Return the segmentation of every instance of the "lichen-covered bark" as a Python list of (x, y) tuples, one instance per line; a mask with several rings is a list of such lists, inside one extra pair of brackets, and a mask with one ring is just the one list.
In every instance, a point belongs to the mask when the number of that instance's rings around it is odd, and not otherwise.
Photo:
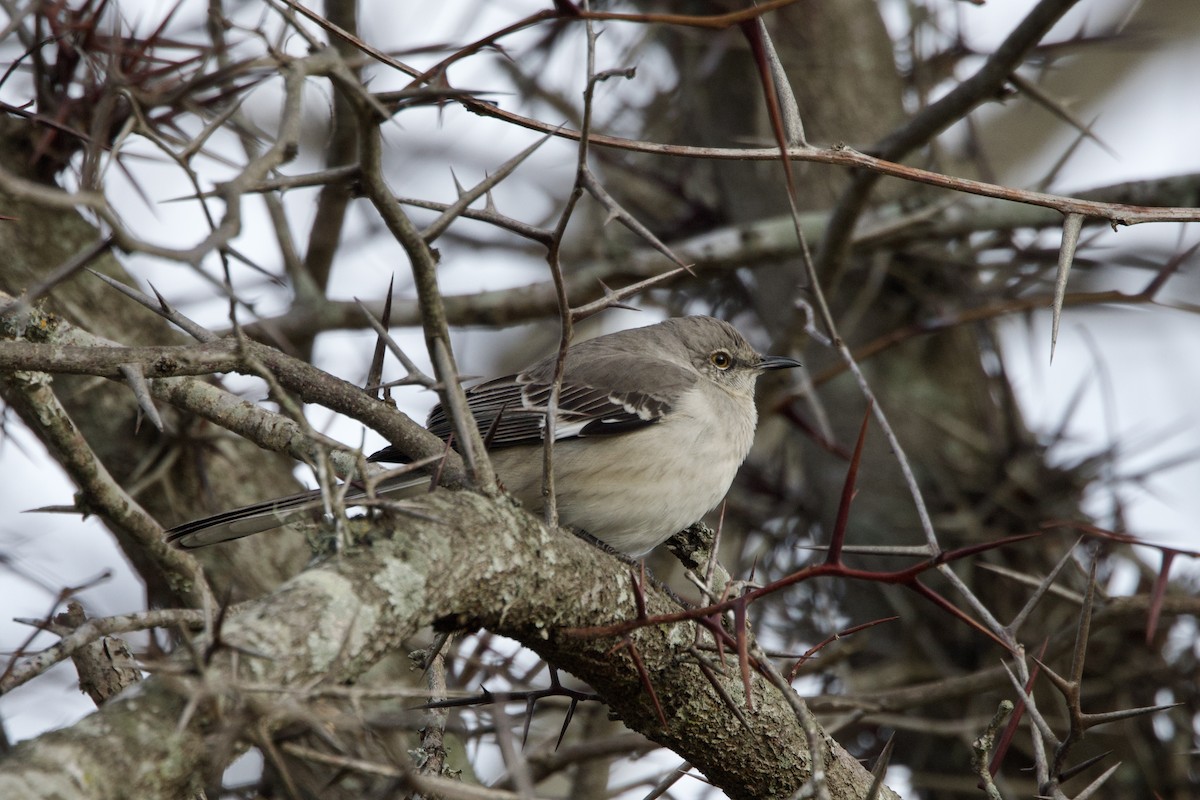
[[(183, 650), (154, 676), (75, 726), (22, 744), (0, 764), (0, 796), (13, 800), (69, 796), (79, 798), (177, 798), (197, 788), (197, 780), (224, 767), (207, 759), (226, 750), (208, 743), (238, 719), (237, 709), (247, 703), (262, 709), (274, 697), (253, 687), (300, 688), (320, 679), (332, 683), (350, 681), (426, 624), (450, 627), (483, 625), (493, 632), (512, 637), (594, 686), (627, 725), (674, 749), (734, 798), (787, 798), (810, 774), (805, 736), (787, 703), (757, 675), (753, 680), (754, 710), (743, 710), (750, 727), (745, 729), (684, 654), (694, 634), (688, 625), (646, 629), (630, 635), (646, 665), (669, 724), (661, 726), (628, 655), (612, 654), (613, 640), (572, 637), (567, 629), (632, 618), (637, 612), (627, 567), (612, 557), (564, 533), (551, 531), (504, 499), (495, 502), (472, 494), (440, 491), (419, 502), (422, 519), (399, 515), (389, 522), (355, 523), (370, 542), (312, 567), (267, 596), (233, 612), (220, 630), (223, 645), (199, 671)], [(834, 798), (863, 797), (871, 776), (833, 741), (826, 738), (828, 784)], [(648, 613), (661, 613), (674, 608), (664, 596), (647, 587)], [(743, 698), (736, 665), (731, 665), (725, 688), (733, 698)]]

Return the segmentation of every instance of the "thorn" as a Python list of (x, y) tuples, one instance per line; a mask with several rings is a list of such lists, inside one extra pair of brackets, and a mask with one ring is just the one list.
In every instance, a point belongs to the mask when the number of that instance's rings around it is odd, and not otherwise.
[(1115, 751), (1111, 750), (1106, 751), (1087, 759), (1079, 764), (1061, 771), (1059, 775), (1059, 782), (1063, 783), (1101, 761), (1109, 757)]
[(161, 433), (164, 429), (163, 422), (157, 411), (153, 401), (148, 383), (139, 365), (133, 364), (123, 364), (118, 367), (133, 392), (138, 404), (139, 409)]
[(1053, 305), (1052, 334), (1050, 360), (1052, 364), (1056, 347), (1063, 304), (1069, 275), (1080, 234), (1084, 217), (1077, 213), (1068, 213), (1065, 219), (1059, 255)]
[(153, 283), (148, 283), (159, 302), (161, 311), (168, 314), (174, 313), (175, 309), (156, 288)]
[(873, 780), (868, 793), (864, 800), (875, 800), (878, 796), (880, 789), (883, 783), (894, 747), (896, 734), (893, 730), (871, 769)]
[[(605, 298), (608, 299), (619, 297), (618, 293), (611, 289), (603, 280), (596, 279), (602, 288)], [(633, 311), (640, 311), (641, 309), (635, 307), (621, 302), (618, 300), (613, 300), (607, 306), (611, 308), (618, 308)]]
[(555, 749), (557, 751), (561, 745), (567, 731), (569, 725), (573, 718), (576, 709), (578, 705), (578, 698), (573, 697), (570, 701), (559, 736), (556, 742)]

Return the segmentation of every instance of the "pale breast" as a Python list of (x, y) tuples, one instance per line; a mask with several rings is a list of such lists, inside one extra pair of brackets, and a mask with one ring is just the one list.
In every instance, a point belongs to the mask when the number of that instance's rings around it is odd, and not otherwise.
[[(616, 549), (634, 555), (643, 554), (699, 519), (723, 499), (752, 444), (756, 417), (752, 400), (720, 390), (699, 402), (681, 402), (664, 421), (625, 435), (561, 441), (555, 446), (554, 461), (560, 522), (582, 528)], [(504, 486), (532, 511), (542, 510), (540, 454), (521, 447), (494, 452), (493, 462)]]

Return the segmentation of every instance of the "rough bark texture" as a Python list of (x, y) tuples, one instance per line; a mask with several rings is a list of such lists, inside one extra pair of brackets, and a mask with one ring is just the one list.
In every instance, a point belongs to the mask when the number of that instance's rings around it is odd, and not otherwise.
[[(181, 652), (153, 676), (79, 724), (19, 745), (0, 769), (0, 796), (13, 800), (40, 798), (177, 798), (200, 788), (200, 777), (224, 764), (207, 762), (206, 755), (222, 751), (207, 741), (233, 720), (244, 703), (268, 708), (274, 696), (253, 687), (304, 689), (317, 680), (335, 684), (353, 679), (428, 623), (445, 629), (481, 626), (516, 639), (590, 683), (628, 725), (685, 756), (733, 798), (788, 798), (810, 774), (805, 736), (789, 706), (758, 675), (753, 678), (754, 711), (742, 709), (751, 727), (743, 728), (684, 654), (694, 638), (690, 624), (646, 629), (631, 634), (669, 723), (661, 726), (629, 656), (611, 653), (615, 640), (571, 637), (569, 629), (636, 617), (636, 606), (627, 566), (563, 532), (553, 532), (505, 500), (491, 501), (469, 493), (437, 492), (417, 506), (429, 519), (406, 518), (357, 526), (368, 541), (299, 574), (270, 595), (234, 611), (221, 629), (221, 646), (202, 667)], [(832, 739), (825, 738), (827, 783), (834, 797), (861, 797), (872, 777)], [(648, 588), (647, 611), (653, 615), (675, 608), (663, 595)], [(732, 698), (743, 698), (735, 671), (721, 681)]]

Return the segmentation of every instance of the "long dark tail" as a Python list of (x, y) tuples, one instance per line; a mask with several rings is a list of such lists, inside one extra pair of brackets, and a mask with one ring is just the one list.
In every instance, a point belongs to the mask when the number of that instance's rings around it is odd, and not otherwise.
[[(301, 493), (252, 504), (188, 522), (169, 529), (166, 534), (166, 542), (180, 549), (194, 549), (240, 538), (282, 526), (303, 516), (324, 508), (324, 501), (320, 490), (310, 490)], [(409, 474), (382, 484), (376, 491), (376, 495), (392, 498), (413, 495), (429, 485), (429, 477)], [(344, 501), (347, 506), (355, 505), (368, 498), (367, 491), (352, 487), (347, 493)]]

